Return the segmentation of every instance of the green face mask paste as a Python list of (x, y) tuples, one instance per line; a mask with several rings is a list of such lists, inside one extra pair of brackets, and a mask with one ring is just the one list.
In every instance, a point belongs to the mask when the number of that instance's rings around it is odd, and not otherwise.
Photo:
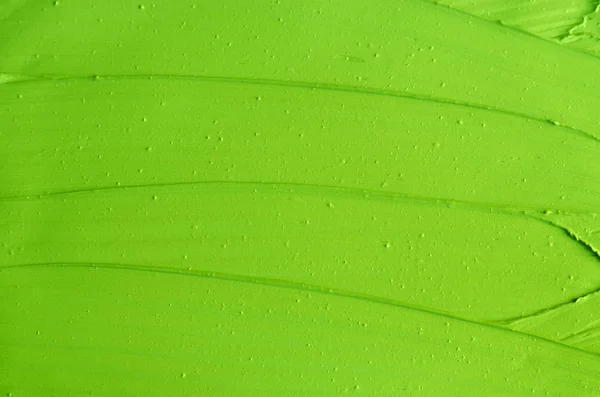
[(600, 396), (600, 48), (600, 19), (597, 5), (589, 1), (458, 1), (253, 1), (5, 0), (0, 3), (0, 396), (59, 396), (548, 396)]

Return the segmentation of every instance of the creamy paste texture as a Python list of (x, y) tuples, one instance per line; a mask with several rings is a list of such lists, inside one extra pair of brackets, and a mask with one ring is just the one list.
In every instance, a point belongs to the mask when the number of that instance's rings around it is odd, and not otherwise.
[(582, 1), (426, 1), (247, 1), (3, 0), (0, 6), (0, 394), (10, 396), (329, 396), (348, 393), (369, 396), (600, 396), (600, 46), (600, 18), (597, 3)]

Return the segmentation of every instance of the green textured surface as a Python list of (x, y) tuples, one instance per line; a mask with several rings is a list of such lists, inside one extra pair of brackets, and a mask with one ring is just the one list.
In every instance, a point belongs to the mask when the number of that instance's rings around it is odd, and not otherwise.
[[(376, 396), (599, 396), (600, 392), (600, 81), (600, 61), (589, 47), (579, 49), (563, 34), (593, 27), (594, 4), (573, 1), (563, 20), (530, 4), (453, 2), (442, 5), (420, 0), (378, 2), (194, 1), (10, 1), (0, 2), (0, 393), (9, 396), (266, 396), (328, 396), (347, 393)], [(586, 26), (572, 27), (573, 20), (586, 15)], [(558, 9), (563, 3), (555, 0), (545, 9)]]

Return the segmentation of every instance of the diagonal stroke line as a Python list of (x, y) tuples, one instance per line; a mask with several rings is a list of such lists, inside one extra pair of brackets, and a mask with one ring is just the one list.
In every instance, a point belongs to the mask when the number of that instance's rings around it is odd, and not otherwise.
[(157, 266), (114, 263), (69, 262), (48, 262), (46, 263), (34, 263), (5, 266), (0, 268), (0, 272), (20, 268), (80, 268), (103, 269), (145, 272), (163, 274), (168, 274), (235, 282), (279, 288), (283, 288), (316, 293), (359, 300), (364, 302), (380, 304), (396, 307), (442, 317), (479, 326), (516, 334), (555, 345), (560, 347), (596, 357), (600, 357), (600, 353), (592, 352), (538, 335), (508, 328), (493, 322), (462, 317), (446, 312), (407, 303), (392, 299), (335, 288), (306, 283), (295, 282), (281, 279), (258, 277), (211, 271), (163, 267)]
[[(454, 209), (502, 213), (504, 215), (520, 215), (561, 230), (566, 236), (600, 261), (600, 251), (569, 229), (543, 216), (547, 212), (531, 207), (508, 206), (490, 203), (448, 199), (393, 192), (338, 186), (316, 184), (296, 183), (241, 181), (190, 181), (183, 182), (159, 183), (102, 187), (82, 189), (57, 191), (34, 195), (25, 195), (0, 198), (0, 202), (49, 198), (59, 196), (100, 192), (123, 191), (130, 189), (179, 186), (199, 186), (216, 185), (221, 187), (226, 186), (245, 186), (255, 189), (261, 188), (280, 189), (301, 189), (293, 192), (300, 193), (309, 189), (327, 190), (331, 193), (367, 199), (380, 199), (406, 201), (430, 205), (444, 205)], [(575, 302), (600, 290), (595, 289), (567, 301), (520, 316), (493, 321), (505, 325), (557, 309)], [(560, 211), (550, 211), (555, 214)]]
[[(538, 310), (532, 313), (496, 321), (498, 323), (504, 325), (511, 325), (525, 319), (531, 318), (559, 310), (577, 303), (581, 300), (598, 293), (600, 293), (600, 288), (597, 287), (592, 290), (582, 294), (567, 301), (545, 308)], [(527, 215), (540, 220), (545, 223), (561, 230), (572, 240), (596, 258), (600, 260), (600, 251), (587, 241), (573, 231), (553, 220), (542, 218), (538, 215)]]
[(481, 104), (459, 101), (448, 98), (430, 96), (408, 92), (402, 92), (394, 90), (337, 84), (313, 82), (243, 77), (209, 76), (203, 75), (142, 74), (102, 75), (86, 75), (76, 76), (54, 75), (17, 75), (5, 74), (4, 84), (16, 84), (53, 81), (58, 82), (117, 80), (181, 80), (238, 84), (260, 85), (282, 87), (287, 87), (342, 92), (357, 94), (384, 96), (437, 103), (498, 113), (551, 125), (571, 132), (600, 144), (600, 138), (588, 132), (568, 126), (561, 122), (537, 117), (524, 113)]
[(495, 323), (506, 326), (510, 326), (521, 321), (522, 320), (531, 318), (550, 313), (572, 305), (577, 304), (581, 300), (596, 294), (600, 292), (600, 288), (596, 288), (591, 291), (579, 296), (572, 299), (566, 302), (560, 303), (551, 307), (541, 309), (532, 313), (496, 321), (494, 321)]

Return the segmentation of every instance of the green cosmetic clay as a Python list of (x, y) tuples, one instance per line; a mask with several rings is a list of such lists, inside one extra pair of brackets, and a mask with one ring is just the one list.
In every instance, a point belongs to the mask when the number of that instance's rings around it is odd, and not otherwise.
[(522, 0), (243, 1), (0, 0), (0, 397), (216, 396), (529, 396), (600, 397), (600, 11), (595, 2), (579, 0), (526, 1)]

